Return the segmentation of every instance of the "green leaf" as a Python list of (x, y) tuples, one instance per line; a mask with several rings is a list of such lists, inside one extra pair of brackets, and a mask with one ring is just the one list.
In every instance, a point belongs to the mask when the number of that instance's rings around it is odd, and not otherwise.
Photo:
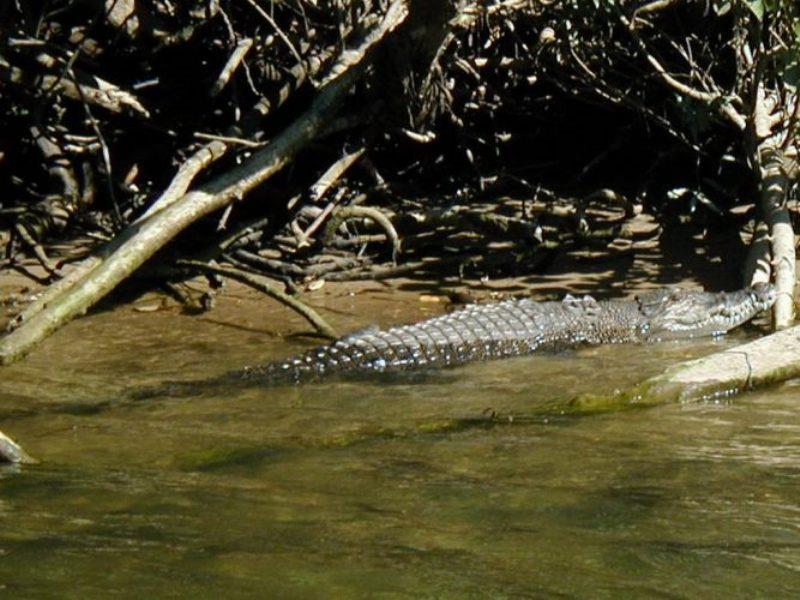
[(759, 21), (762, 21), (764, 16), (765, 8), (764, 0), (745, 0), (746, 4), (751, 11)]

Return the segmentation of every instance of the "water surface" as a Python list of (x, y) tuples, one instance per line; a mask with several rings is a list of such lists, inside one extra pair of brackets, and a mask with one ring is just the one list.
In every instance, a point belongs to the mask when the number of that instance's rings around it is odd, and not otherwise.
[[(232, 326), (171, 315), (104, 314), (78, 322), (61, 332), (24, 363), (2, 371), (0, 394), (1, 427), (43, 463), (0, 471), (0, 590), (14, 597), (542, 597), (597, 598), (790, 597), (800, 588), (800, 387), (789, 385), (722, 403), (674, 405), (582, 415), (563, 412), (570, 398), (584, 392), (605, 393), (636, 383), (678, 361), (720, 349), (733, 341), (595, 348), (567, 354), (481, 364), (418, 378), (339, 381), (296, 388), (209, 389), (198, 396), (105, 406), (79, 415), (57, 411), (66, 404), (92, 405), (124, 397), (124, 390), (168, 380), (209, 376), (300, 348), (302, 342), (282, 343), (266, 335), (257, 320)], [(491, 414), (515, 416), (514, 422), (486, 422)]]

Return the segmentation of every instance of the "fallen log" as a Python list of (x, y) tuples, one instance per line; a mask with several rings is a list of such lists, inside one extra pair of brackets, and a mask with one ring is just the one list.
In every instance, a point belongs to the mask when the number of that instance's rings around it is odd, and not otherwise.
[(38, 462), (32, 458), (13, 440), (0, 431), (0, 463), (34, 463)]
[(641, 407), (672, 402), (710, 401), (728, 398), (743, 392), (800, 377), (800, 326), (795, 326), (758, 339), (702, 358), (680, 363), (630, 389), (609, 396), (585, 395), (574, 398), (565, 412), (600, 412), (628, 407)]

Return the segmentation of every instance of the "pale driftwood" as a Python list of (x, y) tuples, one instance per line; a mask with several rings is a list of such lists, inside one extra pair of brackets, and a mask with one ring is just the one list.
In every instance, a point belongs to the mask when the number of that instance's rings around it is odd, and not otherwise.
[(34, 463), (38, 462), (32, 458), (13, 440), (0, 431), (0, 463)]
[(289, 163), (299, 150), (308, 144), (342, 105), (352, 86), (364, 72), (370, 61), (372, 50), (406, 19), (408, 10), (404, 0), (397, 0), (390, 7), (381, 23), (370, 31), (358, 49), (343, 53), (341, 65), (335, 69), (336, 77), (328, 78), (308, 110), (290, 125), (267, 146), (254, 154), (245, 162), (186, 195), (148, 218), (126, 229), (114, 243), (116, 250), (105, 260), (34, 316), (0, 341), (0, 364), (7, 364), (20, 358), (36, 344), (75, 317), (81, 315), (131, 274), (176, 235), (198, 219), (241, 199), (253, 188), (263, 183)]
[(800, 326), (795, 326), (742, 345), (698, 359), (680, 363), (666, 370), (663, 374), (650, 378), (634, 388), (611, 396), (584, 395), (573, 400), (570, 409), (580, 411), (601, 411), (674, 402), (687, 402), (728, 398), (742, 392), (800, 377)]

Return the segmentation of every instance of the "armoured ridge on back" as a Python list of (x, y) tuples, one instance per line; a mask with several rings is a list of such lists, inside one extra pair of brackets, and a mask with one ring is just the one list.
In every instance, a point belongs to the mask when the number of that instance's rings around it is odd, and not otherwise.
[(717, 293), (669, 288), (644, 293), (631, 300), (613, 300), (599, 301), (590, 296), (576, 297), (568, 295), (561, 301), (537, 302), (527, 298), (472, 305), (455, 312), (416, 323), (383, 330), (373, 327), (348, 335), (333, 343), (315, 348), (301, 355), (283, 361), (247, 368), (230, 375), (250, 380), (262, 380), (266, 383), (297, 383), (316, 380), (334, 373), (386, 372), (449, 367), (479, 360), (486, 360), (600, 344), (637, 343), (720, 335), (748, 321), (761, 312), (771, 307), (775, 300), (775, 288), (768, 284), (758, 284), (738, 291)]

